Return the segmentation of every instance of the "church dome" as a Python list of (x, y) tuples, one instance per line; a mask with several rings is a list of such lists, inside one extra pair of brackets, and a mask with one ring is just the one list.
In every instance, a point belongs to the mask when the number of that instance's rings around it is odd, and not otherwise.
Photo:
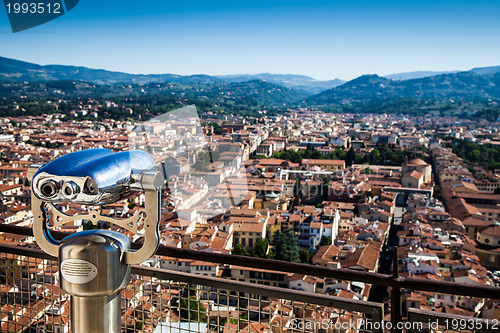
[(422, 166), (426, 166), (429, 164), (427, 163), (421, 159), (417, 158), (415, 159), (413, 159), (408, 162), (407, 165)]

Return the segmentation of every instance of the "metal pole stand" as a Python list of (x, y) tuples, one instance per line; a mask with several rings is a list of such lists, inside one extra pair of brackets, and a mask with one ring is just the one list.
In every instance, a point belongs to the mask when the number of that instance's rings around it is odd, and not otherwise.
[[(157, 250), (159, 242), (160, 197), (163, 180), (160, 172), (154, 170), (154, 161), (147, 153), (139, 151), (115, 153), (101, 149), (96, 149), (68, 154), (45, 165), (34, 165), (30, 168), (28, 176), (31, 180), (31, 199), (34, 223), (33, 232), (37, 243), (41, 249), (59, 260), (60, 283), (63, 290), (71, 295), (71, 332), (76, 333), (121, 333), (121, 301), (120, 292), (131, 282), (130, 265), (137, 264), (149, 259)], [(53, 203), (70, 202), (86, 205), (97, 206), (121, 200), (139, 191), (145, 193), (146, 207), (127, 219), (117, 219), (101, 214), (101, 209), (88, 208), (87, 214), (76, 216), (69, 216), (58, 210)], [(50, 230), (78, 220), (89, 220), (94, 226), (100, 221), (113, 223), (130, 232), (143, 237), (144, 241), (142, 247), (136, 251), (130, 250), (130, 241), (124, 234), (108, 230), (92, 230), (80, 232), (65, 238), (60, 242), (54, 239), (50, 234)]]
[(60, 282), (63, 290), (71, 295), (71, 332), (91, 332), (100, 333), (121, 331), (121, 301), (120, 292), (130, 283), (130, 265), (125, 264), (122, 260), (123, 254), (130, 246), (128, 238), (121, 234), (116, 232), (101, 230), (95, 230), (78, 233), (65, 238), (61, 243), (59, 250), (59, 263), (61, 278)]

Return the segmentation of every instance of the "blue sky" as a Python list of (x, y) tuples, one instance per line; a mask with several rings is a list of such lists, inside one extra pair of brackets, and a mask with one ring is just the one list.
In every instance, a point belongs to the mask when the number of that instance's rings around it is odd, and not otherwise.
[(41, 64), (60, 64), (75, 65), (134, 73), (221, 74), (254, 73), (288, 73), (308, 75), (323, 80), (336, 78), (351, 79), (363, 74), (375, 73), (380, 75), (419, 70), (460, 70), (500, 64), (500, 1), (446, 1), (408, 0), (284, 1), (273, 0), (195, 1), (146, 1), (82, 0), (75, 8), (64, 16), (38, 27), (12, 34), (5, 9), (0, 7), (0, 55)]

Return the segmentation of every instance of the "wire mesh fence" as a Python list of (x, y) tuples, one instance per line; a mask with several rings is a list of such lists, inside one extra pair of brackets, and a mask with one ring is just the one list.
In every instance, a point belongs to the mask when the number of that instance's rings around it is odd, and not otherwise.
[[(145, 276), (139, 276), (126, 292), (126, 305), (129, 309), (125, 315), (123, 321), (129, 332), (140, 330), (148, 332), (152, 331), (157, 332), (343, 332), (341, 324), (348, 325), (355, 322), (359, 328), (358, 332), (365, 332), (372, 331), (363, 329), (362, 322), (367, 318), (362, 313), (320, 305), (314, 303), (267, 296), (262, 295), (265, 290), (260, 294), (252, 294), (244, 292), (182, 282), (151, 280)], [(336, 325), (339, 329), (335, 330)]]
[(0, 253), (1, 311), (1, 324), (0, 331), (5, 332), (52, 332), (59, 333), (68, 331), (69, 319), (69, 296), (59, 287), (57, 262), (41, 258), (22, 256), (6, 253)]
[(433, 333), (487, 333), (500, 332), (500, 321), (496, 319), (486, 319), (462, 315), (442, 313), (420, 309), (412, 308), (408, 310), (408, 322), (412, 322), (419, 323), (419, 325), (407, 329), (407, 333), (418, 333), (416, 332)]
[[(216, 277), (177, 272), (162, 269), (134, 266), (132, 270), (132, 281), (122, 293), (122, 332), (310, 332), (383, 332), (373, 323), (383, 321), (383, 308), (380, 304), (268, 286), (224, 279)], [(41, 252), (24, 249), (19, 253), (1, 253), (0, 271), (1, 295), (1, 332), (48, 332), (61, 333), (70, 332), (70, 298), (59, 286), (58, 262)]]

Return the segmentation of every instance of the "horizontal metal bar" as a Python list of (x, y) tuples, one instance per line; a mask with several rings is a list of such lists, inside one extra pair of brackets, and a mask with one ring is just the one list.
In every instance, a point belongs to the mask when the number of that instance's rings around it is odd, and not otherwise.
[(391, 275), (387, 275), (378, 273), (364, 272), (346, 269), (336, 269), (313, 265), (302, 264), (283, 261), (242, 256), (231, 255), (198, 251), (189, 249), (183, 249), (161, 246), (155, 254), (178, 258), (196, 260), (256, 268), (266, 270), (302, 274), (307, 271), (307, 275), (325, 278), (331, 278), (339, 280), (358, 281), (370, 284), (425, 291), (442, 292), (445, 290), (449, 293), (457, 295), (461, 295), (485, 298), (496, 298), (500, 299), (500, 288), (496, 287), (466, 285), (452, 282), (419, 279), (410, 277), (401, 277), (394, 279)]
[(7, 253), (17, 255), (42, 259), (54, 261), (58, 262), (58, 258), (52, 256), (47, 254), (43, 251), (39, 249), (36, 249), (18, 246), (14, 246), (0, 243), (0, 253)]
[[(378, 273), (364, 272), (346, 269), (337, 269), (311, 265), (275, 260), (200, 251), (188, 249), (181, 249), (173, 247), (160, 246), (156, 254), (169, 257), (224, 264), (241, 266), (279, 272), (303, 274), (307, 271), (307, 275), (325, 278), (350, 281), (357, 281), (371, 284), (396, 288), (417, 290), (493, 299), (500, 299), (500, 287), (469, 285), (452, 282), (421, 279), (410, 277), (403, 277), (393, 278), (392, 275), (387, 275)], [(0, 225), (0, 232), (10, 233), (29, 236), (33, 235), (31, 228), (4, 225)], [(61, 239), (70, 233), (50, 232), (57, 239)], [(136, 249), (141, 247), (142, 243), (132, 243), (132, 247)]]
[(245, 293), (278, 298), (314, 304), (343, 309), (354, 312), (360, 312), (371, 315), (383, 311), (383, 304), (367, 301), (356, 300), (326, 295), (276, 287), (249, 283), (220, 278), (204, 276), (199, 275), (156, 268), (149, 268), (134, 265), (132, 268), (132, 274), (136, 274), (153, 277), (162, 280), (166, 280), (206, 286), (224, 290), (228, 290)]
[[(447, 313), (425, 310), (414, 308), (410, 308), (408, 311), (408, 321), (411, 322), (420, 323), (428, 325), (431, 324), (438, 325), (447, 330), (458, 331), (491, 332), (500, 332), (500, 322), (497, 320), (486, 319)], [(418, 329), (414, 328), (409, 332), (418, 332)], [(438, 329), (438, 326), (433, 328)]]
[[(0, 224), (0, 232), (27, 236), (34, 236), (32, 228), (26, 227), (15, 226), (6, 224)], [(56, 231), (50, 231), (51, 235), (56, 239), (60, 240), (67, 236), (73, 234), (71, 233)]]

